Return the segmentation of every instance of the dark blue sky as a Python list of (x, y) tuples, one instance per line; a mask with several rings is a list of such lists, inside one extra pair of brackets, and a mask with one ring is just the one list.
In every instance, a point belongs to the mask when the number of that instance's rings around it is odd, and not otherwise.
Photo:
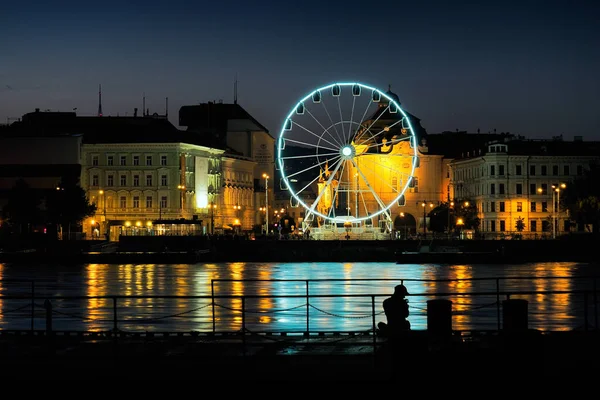
[(176, 124), (179, 106), (214, 100), (233, 101), (233, 80), (238, 73), (239, 103), (277, 136), (285, 116), (297, 101), (313, 89), (335, 81), (357, 81), (386, 90), (389, 83), (405, 109), (422, 119), (423, 126), (431, 133), (452, 130), (508, 131), (538, 138), (564, 134), (566, 139), (581, 134), (585, 140), (600, 140), (600, 7), (594, 1), (367, 1), (310, 0), (257, 2), (245, 1), (186, 2), (174, 1), (106, 1), (92, 2), (13, 2), (3, 5), (0, 14), (0, 123), (35, 109), (69, 111), (76, 107), (79, 115), (94, 115), (97, 110), (97, 87), (102, 83), (104, 115), (132, 115), (135, 106), (141, 110), (144, 91), (148, 109), (163, 114), (168, 96), (170, 120)]

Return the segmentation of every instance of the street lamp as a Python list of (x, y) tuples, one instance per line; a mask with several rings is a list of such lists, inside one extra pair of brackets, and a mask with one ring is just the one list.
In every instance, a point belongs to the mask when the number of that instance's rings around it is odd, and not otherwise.
[[(427, 200), (423, 200), (425, 201), (421, 202), (421, 206), (423, 207), (423, 231), (424, 237), (426, 240), (426, 233), (427, 235), (426, 228), (426, 212)], [(429, 202), (429, 207), (432, 208), (434, 207), (433, 202)]]
[(266, 233), (268, 236), (269, 232), (269, 222), (268, 203), (268, 183), (269, 175), (265, 173), (264, 172), (262, 176), (265, 180), (265, 201), (266, 213), (265, 211), (266, 219)]
[(184, 192), (186, 188), (185, 185), (184, 185), (181, 184), (176, 187), (180, 190), (180, 206), (182, 217), (183, 217), (184, 199)]
[(217, 207), (217, 205), (212, 202), (209, 205), (209, 207), (211, 211), (211, 235), (215, 234), (214, 233), (214, 211)]
[(447, 214), (448, 224), (447, 222), (448, 237), (450, 237), (451, 230), (450, 229), (450, 213), (454, 206), (454, 202), (452, 201), (450, 202), (449, 203), (447, 212), (448, 216)]
[(106, 200), (104, 196), (104, 192), (103, 190), (99, 190), (99, 195), (102, 196), (103, 212), (103, 216), (104, 234), (106, 234), (108, 229), (107, 228), (108, 226), (106, 216)]
[[(556, 239), (556, 226), (558, 222), (559, 224), (560, 218), (560, 193), (561, 189), (566, 189), (566, 183), (561, 183), (559, 184), (552, 184), (553, 194), (553, 238)], [(556, 201), (555, 199), (556, 196)]]

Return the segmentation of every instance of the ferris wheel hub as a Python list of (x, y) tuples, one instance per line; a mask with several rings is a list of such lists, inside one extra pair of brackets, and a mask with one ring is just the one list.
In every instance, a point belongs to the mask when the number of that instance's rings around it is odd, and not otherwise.
[(342, 147), (340, 152), (341, 152), (342, 157), (348, 159), (353, 158), (356, 153), (356, 152), (353, 146), (351, 145), (346, 145)]

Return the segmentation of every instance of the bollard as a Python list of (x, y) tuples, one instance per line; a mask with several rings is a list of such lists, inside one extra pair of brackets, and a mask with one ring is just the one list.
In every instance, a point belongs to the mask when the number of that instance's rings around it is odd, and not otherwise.
[(503, 315), (503, 329), (507, 331), (524, 330), (528, 330), (528, 301), (523, 299), (510, 299), (502, 301)]
[(52, 333), (52, 304), (50, 300), (46, 299), (44, 302), (44, 307), (46, 310), (46, 335), (50, 336)]
[(452, 331), (452, 301), (444, 299), (427, 300), (427, 329), (429, 333), (440, 335), (451, 335)]

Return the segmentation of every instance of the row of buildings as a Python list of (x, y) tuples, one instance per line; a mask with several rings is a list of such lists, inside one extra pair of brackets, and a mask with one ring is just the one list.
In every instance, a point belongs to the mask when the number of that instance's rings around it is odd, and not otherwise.
[[(284, 215), (300, 226), (306, 212), (289, 201), (290, 197), (279, 185), (279, 173), (275, 168), (275, 139), (266, 128), (239, 105), (210, 102), (179, 109), (179, 128), (170, 123), (165, 116), (147, 113), (125, 117), (100, 116), (82, 117), (73, 112), (42, 112), (38, 110), (24, 115), (20, 120), (0, 129), (0, 208), (16, 179), (23, 178), (33, 187), (42, 190), (53, 190), (64, 174), (77, 175), (90, 201), (97, 205), (97, 214), (83, 222), (83, 233), (106, 235), (116, 241), (120, 235), (221, 233), (232, 231), (264, 230), (269, 220), (269, 230), (274, 230)], [(559, 194), (552, 186), (566, 185), (600, 159), (599, 142), (585, 142), (581, 137), (568, 142), (559, 137), (546, 140), (531, 140), (508, 133), (491, 133), (444, 132), (436, 134), (427, 133), (416, 116), (408, 114), (417, 140), (419, 162), (410, 189), (405, 194), (404, 201), (390, 209), (394, 229), (407, 233), (420, 231), (428, 219), (423, 205), (432, 206), (453, 200), (469, 199), (475, 203), (481, 220), (480, 231), (491, 234), (515, 232), (517, 220), (524, 221), (524, 232), (535, 233), (549, 232), (548, 219), (555, 217), (558, 235), (569, 228), (568, 215), (558, 208)], [(372, 116), (379, 128), (394, 127), (394, 114)], [(399, 159), (391, 157), (384, 162), (392, 163)], [(394, 186), (394, 177), (390, 177), (390, 187)], [(390, 90), (388, 96), (398, 99)]]

